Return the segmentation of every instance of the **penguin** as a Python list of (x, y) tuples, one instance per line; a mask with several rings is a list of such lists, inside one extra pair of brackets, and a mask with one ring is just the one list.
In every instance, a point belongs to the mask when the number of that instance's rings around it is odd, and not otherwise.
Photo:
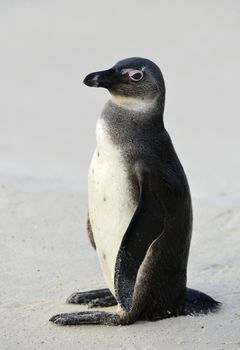
[(87, 229), (91, 244), (96, 250), (103, 274), (108, 288), (90, 291), (73, 293), (67, 300), (68, 303), (79, 304), (86, 304), (90, 307), (105, 307), (118, 305), (117, 312), (110, 312), (94, 310), (60, 314), (51, 317), (50, 321), (63, 325), (95, 324), (114, 325), (129, 325), (138, 320), (147, 320), (154, 321), (174, 316), (185, 315), (204, 314), (218, 309), (220, 303), (204, 293), (186, 287), (188, 258), (192, 232), (192, 210), (191, 197), (188, 182), (183, 168), (176, 153), (169, 135), (164, 126), (163, 118), (165, 99), (165, 85), (162, 73), (157, 65), (148, 59), (133, 57), (119, 61), (110, 69), (89, 74), (84, 80), (84, 84), (91, 87), (104, 87), (110, 92), (111, 98), (106, 104), (97, 122), (96, 133), (96, 148), (90, 165), (88, 180), (89, 206)]

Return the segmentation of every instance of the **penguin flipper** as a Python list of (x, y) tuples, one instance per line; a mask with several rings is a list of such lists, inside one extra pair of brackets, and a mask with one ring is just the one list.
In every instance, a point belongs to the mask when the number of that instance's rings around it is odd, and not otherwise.
[(139, 268), (143, 261), (148, 249), (152, 243), (161, 233), (163, 229), (163, 210), (159, 200), (157, 198), (149, 189), (151, 186), (151, 181), (149, 176), (142, 171), (142, 169), (137, 169), (136, 173), (139, 190), (139, 199), (137, 207), (122, 240), (120, 248), (117, 257), (115, 267), (115, 274), (114, 281), (116, 298), (122, 309), (128, 312), (131, 310), (135, 284)]
[(87, 219), (87, 231), (88, 237), (93, 248), (96, 250), (96, 245), (95, 243), (93, 234), (91, 225), (89, 216), (89, 212), (88, 214)]

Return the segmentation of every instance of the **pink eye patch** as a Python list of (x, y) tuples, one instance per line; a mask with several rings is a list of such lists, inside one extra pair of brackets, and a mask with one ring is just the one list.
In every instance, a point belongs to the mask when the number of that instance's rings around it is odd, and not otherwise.
[(142, 79), (143, 75), (143, 72), (140, 70), (133, 69), (129, 68), (124, 68), (126, 69), (122, 69), (121, 73), (124, 75), (127, 74), (133, 81), (137, 81)]

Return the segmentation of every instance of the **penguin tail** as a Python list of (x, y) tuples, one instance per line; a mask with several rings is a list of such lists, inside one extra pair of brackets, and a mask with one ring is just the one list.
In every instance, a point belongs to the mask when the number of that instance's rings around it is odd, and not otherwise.
[(199, 291), (193, 289), (187, 288), (186, 291), (185, 311), (185, 315), (197, 315), (206, 314), (210, 312), (215, 312), (220, 308), (222, 304), (209, 296)]

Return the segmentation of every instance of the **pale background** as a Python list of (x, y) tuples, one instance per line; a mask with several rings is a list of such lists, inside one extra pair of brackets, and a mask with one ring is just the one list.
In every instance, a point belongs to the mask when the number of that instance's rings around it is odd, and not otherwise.
[[(0, 238), (0, 271), (1, 349), (240, 349), (240, 257), (239, 239), (240, 218), (239, 99), (240, 69), (240, 2), (236, 0), (202, 1), (137, 1), (17, 0), (0, 0)], [(104, 326), (58, 327), (47, 321), (53, 313), (80, 309), (80, 307), (65, 305), (64, 300), (71, 292), (104, 286), (97, 259), (87, 240), (85, 232), (85, 217), (87, 209), (87, 170), (95, 142), (95, 127), (96, 119), (108, 97), (107, 91), (88, 88), (81, 83), (85, 75), (93, 71), (110, 68), (116, 61), (131, 56), (141, 56), (151, 59), (159, 65), (164, 75), (167, 89), (165, 123), (188, 177), (193, 198), (194, 212), (194, 232), (189, 263), (188, 285), (205, 291), (225, 304), (217, 314), (197, 318), (183, 317), (151, 323), (139, 322), (130, 327), (109, 328)]]

